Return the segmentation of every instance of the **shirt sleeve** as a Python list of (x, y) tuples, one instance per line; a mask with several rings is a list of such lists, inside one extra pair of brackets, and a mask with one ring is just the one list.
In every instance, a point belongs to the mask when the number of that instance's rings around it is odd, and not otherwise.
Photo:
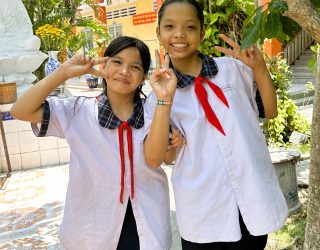
[(235, 59), (234, 60), (240, 72), (241, 76), (242, 80), (243, 79), (241, 87), (243, 92), (244, 92), (249, 100), (250, 103), (257, 116), (260, 116), (259, 107), (259, 105), (261, 110), (261, 104), (263, 108), (263, 106), (260, 94), (257, 95), (258, 91), (256, 82), (254, 81), (252, 69), (240, 61)]
[(42, 120), (40, 124), (31, 123), (32, 129), (36, 136), (40, 137), (49, 136), (55, 136), (61, 138), (65, 138), (65, 134), (70, 124), (71, 119), (75, 114), (76, 110), (75, 106), (76, 104), (75, 97), (60, 99), (62, 98), (53, 97), (49, 98), (44, 102)]
[(146, 137), (149, 132), (151, 124), (155, 111), (155, 105), (156, 100), (155, 96), (153, 92), (151, 92), (148, 96), (145, 103), (144, 104), (144, 125), (145, 131), (144, 138)]
[(259, 118), (265, 118), (265, 112), (261, 96), (259, 91), (257, 88), (256, 95), (256, 99), (255, 97), (256, 103), (258, 108)]

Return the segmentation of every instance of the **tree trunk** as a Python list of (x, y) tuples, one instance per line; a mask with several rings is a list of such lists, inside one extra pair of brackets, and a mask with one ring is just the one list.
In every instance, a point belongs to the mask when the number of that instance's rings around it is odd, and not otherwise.
[(288, 6), (288, 11), (284, 14), (295, 21), (305, 30), (319, 43), (320, 43), (320, 11), (316, 10), (312, 3), (308, 0), (284, 0), (286, 1)]
[[(320, 236), (319, 232), (320, 226), (320, 49), (318, 49), (317, 58), (317, 80), (315, 86), (315, 97), (313, 107), (313, 113), (311, 135), (310, 169), (309, 184), (309, 201), (307, 213), (307, 222), (304, 247), (305, 250), (320, 250)], [(288, 10), (285, 15), (296, 21), (305, 30), (320, 44), (320, 12), (316, 10), (310, 0), (285, 0), (288, 5)]]
[(307, 213), (307, 223), (305, 237), (304, 250), (320, 250), (320, 236), (319, 232), (320, 226), (320, 94), (320, 53), (320, 49), (319, 47), (317, 58), (317, 83), (315, 86), (315, 97), (313, 107), (313, 114), (311, 136), (311, 156), (310, 158), (311, 162), (310, 166), (309, 187), (309, 201)]

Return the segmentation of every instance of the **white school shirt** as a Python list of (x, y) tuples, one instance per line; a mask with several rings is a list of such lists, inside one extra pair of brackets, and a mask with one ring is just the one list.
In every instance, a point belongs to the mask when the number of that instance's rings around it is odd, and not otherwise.
[[(267, 234), (282, 227), (287, 217), (287, 206), (278, 182), (267, 147), (265, 138), (261, 131), (258, 121), (258, 110), (255, 98), (257, 88), (253, 83), (253, 78), (251, 70), (241, 62), (227, 57), (214, 58), (219, 70), (210, 80), (221, 88), (229, 104), (229, 109), (220, 101), (207, 84), (203, 84), (208, 94), (209, 103), (221, 123), (227, 136), (223, 135), (207, 121), (204, 111), (194, 91), (194, 83), (183, 88), (177, 88), (174, 98), (170, 116), (171, 124), (179, 129), (185, 137), (187, 142), (178, 153), (172, 174), (172, 181), (175, 197), (177, 221), (181, 237), (188, 241), (201, 243), (237, 241), (241, 239), (241, 232), (239, 224), (239, 210), (250, 233), (255, 236)], [(145, 106), (145, 116), (146, 132), (149, 129), (155, 108), (156, 97), (153, 92), (148, 97)]]
[[(126, 133), (124, 133), (125, 175), (125, 181), (123, 199), (123, 204), (119, 202), (121, 172), (119, 150), (118, 129), (110, 129), (101, 127), (98, 120), (98, 110), (95, 98), (79, 98), (75, 109), (76, 97), (62, 99), (52, 98), (48, 100), (50, 108), (50, 118), (46, 136), (54, 136), (66, 139), (71, 149), (69, 176), (69, 180), (64, 211), (64, 216), (59, 232), (59, 237), (62, 244), (67, 250), (115, 250), (118, 243), (127, 207), (131, 187)], [(133, 139), (133, 157), (135, 189), (135, 197), (131, 199), (133, 212), (136, 222), (141, 250), (169, 250), (171, 243), (171, 235), (168, 186), (166, 173), (161, 169), (152, 169), (145, 164), (143, 151), (144, 127), (140, 129), (132, 128)]]

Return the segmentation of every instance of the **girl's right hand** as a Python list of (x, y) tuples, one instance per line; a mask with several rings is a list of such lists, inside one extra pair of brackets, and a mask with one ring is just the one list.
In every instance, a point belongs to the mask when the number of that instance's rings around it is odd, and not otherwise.
[(181, 147), (187, 143), (186, 139), (185, 138), (181, 132), (180, 133), (179, 129), (171, 127), (172, 131), (170, 134), (169, 144), (168, 147), (168, 151), (172, 149), (173, 148), (177, 148)]
[(90, 58), (83, 55), (75, 55), (70, 59), (65, 62), (60, 66), (60, 70), (63, 71), (67, 78), (70, 78), (80, 76), (86, 74), (91, 74), (104, 78), (106, 77), (104, 72), (99, 71), (93, 68), (93, 66), (103, 63), (107, 62), (109, 58), (107, 57), (106, 57), (95, 59)]
[(173, 70), (169, 68), (170, 60), (169, 55), (166, 55), (164, 61), (164, 65), (160, 66), (161, 64), (160, 55), (158, 50), (155, 51), (156, 65), (156, 69), (154, 70), (150, 79), (150, 84), (157, 98), (166, 101), (172, 101), (176, 90), (177, 80), (177, 79)]

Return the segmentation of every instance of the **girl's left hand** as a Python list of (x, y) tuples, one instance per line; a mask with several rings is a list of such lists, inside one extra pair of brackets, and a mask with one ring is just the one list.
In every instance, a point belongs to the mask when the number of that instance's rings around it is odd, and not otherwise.
[(216, 50), (225, 54), (231, 56), (240, 60), (245, 64), (254, 70), (259, 68), (260, 67), (265, 67), (265, 62), (262, 54), (259, 49), (255, 46), (251, 46), (250, 48), (245, 49), (241, 51), (240, 49), (240, 45), (239, 45), (231, 39), (225, 35), (221, 34), (221, 36), (222, 40), (229, 44), (233, 49), (234, 50), (224, 48), (219, 46), (215, 46)]
[(177, 79), (173, 70), (169, 68), (170, 60), (169, 55), (166, 55), (164, 59), (164, 65), (161, 65), (161, 61), (159, 51), (157, 50), (155, 51), (156, 65), (156, 69), (154, 70), (150, 79), (150, 84), (152, 88), (158, 99), (164, 100), (167, 101), (172, 101), (176, 90), (177, 80)]

